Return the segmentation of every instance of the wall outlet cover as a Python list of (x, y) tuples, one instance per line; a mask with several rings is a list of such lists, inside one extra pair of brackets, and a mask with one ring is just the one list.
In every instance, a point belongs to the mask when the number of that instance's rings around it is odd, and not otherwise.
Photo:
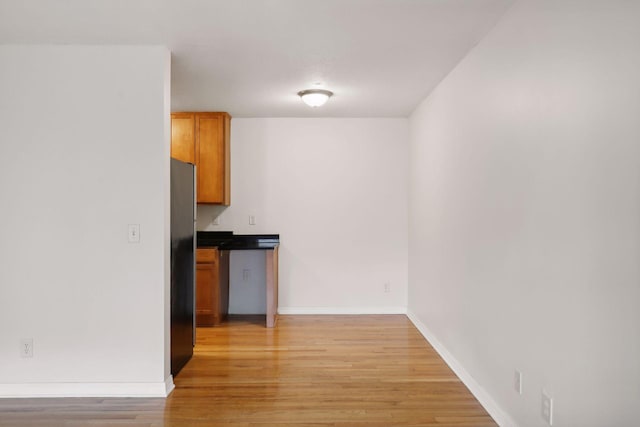
[(541, 413), (543, 418), (548, 425), (553, 426), (553, 400), (548, 393), (543, 390), (542, 393), (542, 400)]
[(22, 358), (32, 358), (33, 356), (33, 341), (32, 337), (27, 339), (22, 339), (20, 345), (20, 354)]
[(522, 374), (519, 370), (515, 370), (514, 377), (514, 388), (517, 393), (521, 395), (522, 395), (523, 391), (522, 386)]

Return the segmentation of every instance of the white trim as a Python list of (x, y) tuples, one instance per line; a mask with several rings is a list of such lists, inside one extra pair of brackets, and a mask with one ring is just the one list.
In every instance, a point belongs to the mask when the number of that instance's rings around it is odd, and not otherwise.
[(164, 390), (165, 392), (164, 396), (166, 397), (167, 396), (175, 389), (175, 384), (174, 384), (172, 375), (169, 375), (166, 379), (164, 384), (165, 388)]
[(152, 383), (36, 383), (8, 384), (0, 384), (0, 398), (33, 398), (56, 397), (166, 397), (175, 388), (172, 377), (170, 375), (164, 382)]
[(477, 381), (473, 378), (455, 358), (422, 322), (418, 318), (410, 309), (407, 309), (407, 316), (418, 330), (470, 391), (484, 408), (501, 427), (518, 427), (517, 423), (503, 410), (499, 406)]
[(278, 314), (285, 315), (352, 315), (375, 314), (406, 314), (407, 310), (406, 307), (395, 307), (390, 307), (278, 307)]

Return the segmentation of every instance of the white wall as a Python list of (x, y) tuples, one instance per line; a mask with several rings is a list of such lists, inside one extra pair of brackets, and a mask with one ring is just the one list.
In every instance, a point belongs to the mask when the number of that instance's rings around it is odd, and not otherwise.
[(229, 314), (266, 314), (266, 253), (262, 250), (244, 250), (242, 251), (231, 251), (230, 256), (230, 289)]
[[(167, 50), (160, 47), (128, 47), (50, 46), (28, 47), (4, 46), (0, 48), (0, 117), (2, 132), (0, 147), (0, 260), (0, 395), (162, 394), (168, 374), (166, 361), (168, 289), (169, 90), (170, 58)], [(19, 358), (19, 345), (22, 338), (34, 339), (34, 358)], [(127, 244), (128, 223), (141, 223), (141, 243)]]
[[(599, 427), (636, 426), (640, 415), (640, 268), (640, 48), (640, 3), (636, 1), (546, 1), (519, 1), (490, 33), (415, 111), (410, 119), (411, 145), (409, 279), (409, 309), (482, 388), (521, 426), (541, 426), (541, 389), (548, 390), (556, 402), (554, 426)], [(521, 397), (513, 391), (514, 368), (524, 373), (524, 393)]]
[[(406, 304), (407, 262), (407, 237), (408, 119), (239, 119), (232, 119), (232, 192), (231, 205), (228, 209), (200, 206), (198, 213), (198, 228), (251, 234), (280, 233), (280, 288), (279, 303), (281, 312), (374, 312), (403, 311)], [(256, 226), (248, 225), (248, 215), (256, 215)], [(392, 292), (384, 293), (384, 282), (390, 282)], [(219, 214), (220, 225), (212, 225), (212, 218)]]

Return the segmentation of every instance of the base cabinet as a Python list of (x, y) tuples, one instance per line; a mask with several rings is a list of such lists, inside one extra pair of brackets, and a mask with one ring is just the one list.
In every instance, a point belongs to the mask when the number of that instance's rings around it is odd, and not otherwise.
[(229, 292), (229, 251), (222, 251), (216, 248), (198, 248), (196, 252), (196, 326), (216, 326), (226, 320), (228, 314)]

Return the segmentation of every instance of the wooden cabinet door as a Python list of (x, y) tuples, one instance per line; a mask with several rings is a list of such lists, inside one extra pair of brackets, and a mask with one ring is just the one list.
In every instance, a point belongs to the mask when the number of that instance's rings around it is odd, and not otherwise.
[(171, 114), (172, 129), (171, 150), (171, 157), (197, 165), (197, 202), (207, 204), (220, 204), (228, 206), (230, 202), (230, 124), (231, 116), (224, 112), (185, 112)]
[(190, 113), (174, 113), (171, 117), (171, 157), (181, 161), (196, 164), (196, 136), (195, 132), (196, 126), (196, 119), (194, 114)]
[(197, 249), (196, 254), (196, 326), (211, 326), (220, 323), (219, 296), (218, 286), (219, 276), (218, 250), (213, 248), (208, 248), (204, 249)]
[(197, 113), (195, 127), (196, 137), (196, 156), (197, 172), (198, 194), (197, 199), (198, 203), (205, 203), (229, 205), (230, 201), (230, 169), (229, 165), (230, 155), (229, 149), (230, 117), (227, 113)]

